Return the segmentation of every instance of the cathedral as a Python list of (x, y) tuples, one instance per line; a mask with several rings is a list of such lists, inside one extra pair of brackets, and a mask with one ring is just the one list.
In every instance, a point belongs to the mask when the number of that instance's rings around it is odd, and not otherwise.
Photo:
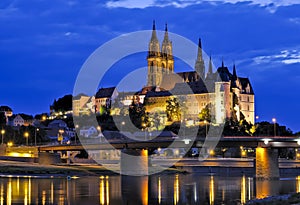
[[(194, 67), (195, 71), (191, 71), (176, 73), (174, 71), (174, 59), (172, 51), (172, 42), (169, 38), (167, 24), (165, 27), (164, 37), (161, 45), (158, 39), (156, 32), (155, 22), (153, 22), (152, 34), (150, 39), (147, 58), (148, 67), (147, 84), (142, 90), (140, 94), (144, 94), (146, 108), (148, 112), (153, 112), (159, 110), (166, 111), (166, 101), (172, 97), (176, 97), (184, 100), (185, 106), (185, 114), (184, 118), (189, 119), (199, 119), (199, 113), (206, 108), (210, 108), (212, 118), (211, 122), (222, 123), (226, 119), (233, 118), (237, 120), (244, 119), (253, 124), (255, 123), (255, 109), (254, 94), (249, 78), (238, 77), (235, 65), (233, 65), (232, 74), (222, 60), (222, 65), (214, 72), (211, 56), (208, 65), (207, 73), (206, 68), (202, 53), (202, 48), (201, 39), (199, 39), (198, 46), (198, 53), (195, 54), (196, 58)], [(188, 85), (191, 92), (186, 92), (184, 88)]]

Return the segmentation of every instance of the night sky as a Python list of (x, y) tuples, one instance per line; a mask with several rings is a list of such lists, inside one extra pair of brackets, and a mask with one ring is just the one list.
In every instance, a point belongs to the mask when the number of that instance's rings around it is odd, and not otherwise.
[[(300, 0), (271, 1), (267, 0), (240, 1), (236, 0), (217, 0), (213, 1), (185, 0), (170, 1), (154, 0), (116, 0), (112, 1), (94, 0), (25, 0), (0, 0), (0, 54), (1, 58), (0, 105), (9, 105), (15, 113), (22, 113), (35, 114), (43, 112), (49, 112), (49, 105), (56, 99), (72, 92), (76, 77), (86, 59), (100, 46), (106, 42), (125, 33), (151, 29), (155, 18), (157, 29), (163, 30), (166, 22), (168, 22), (169, 31), (180, 35), (196, 43), (201, 36), (204, 51), (212, 56), (215, 66), (220, 66), (223, 57), (226, 66), (231, 70), (234, 61), (239, 76), (250, 78), (256, 97), (256, 111), (260, 121), (264, 120), (269, 121), (275, 116), (280, 124), (285, 125), (295, 131), (300, 131), (299, 115), (300, 111), (300, 11)], [(127, 63), (118, 64), (123, 73), (135, 66), (146, 66), (146, 55), (136, 55), (136, 60), (128, 59)], [(103, 86), (118, 84), (118, 75), (104, 82)]]

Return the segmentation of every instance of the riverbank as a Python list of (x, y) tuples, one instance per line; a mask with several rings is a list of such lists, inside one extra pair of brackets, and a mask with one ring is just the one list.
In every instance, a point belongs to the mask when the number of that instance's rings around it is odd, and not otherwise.
[(295, 193), (293, 194), (289, 194), (276, 196), (272, 196), (261, 199), (254, 199), (247, 202), (246, 205), (300, 205), (300, 193)]
[[(37, 163), (33, 163), (13, 161), (0, 160), (0, 175), (20, 175), (43, 176), (90, 176), (113, 175), (117, 175), (119, 174), (113, 171), (114, 170), (113, 165), (111, 170), (108, 169), (103, 166), (95, 164), (72, 164), (68, 165), (64, 164), (50, 165), (41, 165)], [(163, 173), (168, 174), (183, 173), (187, 173), (183, 170), (181, 170), (174, 168), (168, 168)]]

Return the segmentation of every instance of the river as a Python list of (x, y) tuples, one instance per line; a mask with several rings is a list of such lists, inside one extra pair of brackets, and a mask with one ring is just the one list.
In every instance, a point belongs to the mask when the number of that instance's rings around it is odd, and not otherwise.
[(123, 204), (128, 205), (146, 205), (157, 204), (178, 205), (183, 204), (212, 205), (227, 204), (231, 205), (240, 202), (243, 204), (247, 201), (254, 198), (261, 198), (272, 195), (284, 194), (294, 192), (300, 192), (300, 177), (290, 178), (285, 178), (275, 181), (255, 181), (253, 178), (245, 176), (235, 177), (205, 176), (197, 174), (176, 174), (172, 175), (157, 175), (141, 177), (119, 176), (83, 177), (74, 177), (70, 178), (64, 177), (45, 177), (45, 178), (30, 176), (2, 176), (0, 179), (0, 204), (4, 204), (69, 204), (92, 205), (96, 204), (105, 205), (119, 205)]

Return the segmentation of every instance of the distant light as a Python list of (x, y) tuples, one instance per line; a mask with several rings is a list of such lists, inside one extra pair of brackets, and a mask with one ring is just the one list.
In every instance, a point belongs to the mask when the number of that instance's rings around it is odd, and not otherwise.
[(212, 157), (215, 153), (214, 150), (210, 150), (209, 153)]
[(267, 145), (270, 141), (270, 139), (264, 139), (264, 144)]
[(8, 142), (7, 145), (8, 147), (12, 147), (13, 146), (13, 142)]
[(190, 143), (191, 140), (189, 139), (183, 139), (184, 143), (185, 145), (186, 143), (186, 145)]
[(276, 118), (272, 118), (272, 122), (275, 123), (276, 123), (277, 119), (276, 121)]
[(298, 139), (296, 140), (298, 145), (300, 145), (300, 139)]

